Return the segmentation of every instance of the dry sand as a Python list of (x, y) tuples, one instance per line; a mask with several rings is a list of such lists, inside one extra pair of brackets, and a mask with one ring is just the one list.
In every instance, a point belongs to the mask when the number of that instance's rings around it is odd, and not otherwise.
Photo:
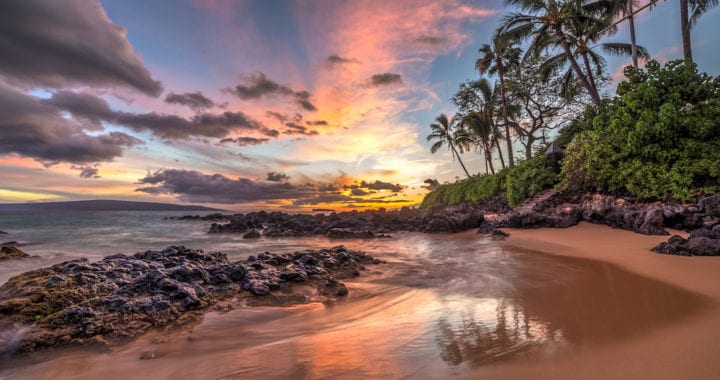
[(577, 226), (566, 229), (542, 229), (528, 230), (506, 229), (512, 236), (501, 244), (509, 247), (524, 248), (556, 255), (577, 257), (605, 261), (641, 275), (659, 280), (705, 296), (709, 298), (709, 307), (699, 315), (683, 320), (676, 325), (655, 330), (618, 343), (599, 347), (578, 348), (571, 355), (551, 356), (525, 362), (505, 362), (479, 368), (470, 378), (587, 379), (720, 379), (720, 257), (681, 257), (655, 254), (649, 250), (660, 242), (666, 240), (667, 236), (647, 236), (603, 226), (582, 223)]

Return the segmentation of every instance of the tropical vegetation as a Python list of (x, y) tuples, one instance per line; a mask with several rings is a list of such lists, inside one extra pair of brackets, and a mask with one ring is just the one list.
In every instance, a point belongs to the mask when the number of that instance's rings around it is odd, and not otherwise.
[[(632, 196), (640, 200), (691, 200), (699, 195), (720, 191), (720, 79), (700, 73), (692, 62), (689, 32), (700, 16), (717, 4), (718, 0), (684, 0), (680, 2), (684, 60), (670, 62), (664, 67), (651, 59), (648, 51), (636, 42), (634, 18), (637, 14), (656, 5), (656, 0), (639, 7), (633, 0), (562, 1), (558, 0), (508, 0), (514, 11), (506, 15), (489, 42), (480, 47), (475, 67), (482, 78), (461, 83), (451, 100), (458, 110), (452, 119), (442, 114), (431, 127), (432, 153), (447, 144), (468, 178), (440, 186), (425, 197), (422, 207), (465, 202), (477, 202), (503, 195), (512, 208), (547, 188), (602, 192)], [(609, 82), (605, 72), (607, 55), (629, 56), (633, 65), (625, 69), (626, 80), (619, 85), (615, 98), (602, 98), (601, 91)], [(551, 141), (566, 150), (561, 170), (552, 167), (543, 153)], [(479, 152), (484, 163), (484, 171), (473, 175), (460, 158), (462, 153)], [(621, 22), (629, 22), (630, 43), (607, 42), (605, 38), (616, 33)], [(513, 148), (520, 145), (525, 153), (519, 158)], [(639, 70), (639, 59), (647, 64)]]

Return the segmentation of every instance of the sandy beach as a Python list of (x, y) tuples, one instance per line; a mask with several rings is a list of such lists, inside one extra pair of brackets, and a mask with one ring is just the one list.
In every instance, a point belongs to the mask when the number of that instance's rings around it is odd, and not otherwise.
[(622, 342), (586, 350), (581, 347), (569, 355), (535, 359), (524, 362), (512, 361), (480, 367), (470, 378), (478, 377), (508, 379), (524, 378), (611, 379), (720, 379), (720, 325), (720, 260), (716, 257), (685, 257), (660, 255), (649, 250), (668, 236), (648, 236), (588, 223), (566, 229), (540, 229), (530, 230), (504, 229), (512, 235), (502, 244), (508, 247), (528, 249), (550, 254), (604, 261), (649, 278), (655, 279), (710, 298), (709, 309), (674, 326), (659, 328)]

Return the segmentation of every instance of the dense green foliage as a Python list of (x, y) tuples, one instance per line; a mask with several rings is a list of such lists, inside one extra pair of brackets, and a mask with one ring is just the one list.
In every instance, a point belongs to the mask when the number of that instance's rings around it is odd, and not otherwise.
[(465, 201), (480, 202), (495, 196), (505, 194), (511, 207), (515, 207), (528, 198), (546, 189), (553, 187), (559, 180), (559, 175), (553, 172), (544, 154), (522, 162), (510, 169), (503, 170), (494, 175), (479, 175), (450, 184), (444, 184), (425, 196), (420, 207), (427, 208), (439, 205), (451, 205), (460, 203)]
[(514, 208), (521, 204), (525, 200), (546, 189), (553, 187), (559, 180), (559, 176), (555, 173), (547, 162), (547, 157), (543, 154), (525, 161), (509, 170), (506, 178), (507, 196), (509, 205)]
[(717, 192), (720, 176), (720, 80), (698, 72), (695, 64), (687, 61), (672, 61), (664, 67), (653, 61), (646, 66), (646, 71), (627, 68), (625, 74), (628, 80), (618, 86), (618, 96), (608, 106), (586, 114), (576, 127), (579, 131), (568, 146), (562, 172), (564, 183), (567, 187), (601, 192), (628, 193), (642, 200), (690, 200), (702, 193)]
[(554, 174), (543, 155), (536, 156), (494, 176), (485, 175), (443, 186), (426, 196), (422, 207), (479, 200), (505, 193), (510, 207), (515, 207), (530, 197), (561, 182), (562, 187), (575, 190), (631, 195), (646, 201), (672, 199), (690, 201), (703, 194), (714, 193), (720, 190), (720, 79), (698, 72), (695, 64), (688, 61), (673, 61), (663, 67), (651, 60), (644, 71), (627, 67), (625, 74), (628, 80), (619, 85), (617, 97), (598, 106), (588, 106), (583, 116), (574, 121), (562, 130), (556, 141), (559, 146), (566, 146), (561, 175)]
[(466, 201), (478, 202), (502, 194), (505, 190), (505, 171), (492, 175), (479, 175), (464, 179), (451, 184), (444, 184), (426, 195), (421, 205), (422, 208), (428, 208), (440, 205), (451, 205), (460, 203)]

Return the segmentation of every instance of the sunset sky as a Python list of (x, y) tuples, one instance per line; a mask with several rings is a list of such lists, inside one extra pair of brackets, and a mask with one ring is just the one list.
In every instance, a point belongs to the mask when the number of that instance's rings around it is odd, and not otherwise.
[[(94, 199), (117, 199), (204, 204), (234, 210), (266, 208), (303, 209), (326, 207), (337, 209), (415, 205), (423, 198), (425, 178), (451, 181), (463, 174), (445, 150), (432, 155), (425, 139), (431, 122), (440, 113), (454, 113), (448, 100), (461, 81), (479, 76), (473, 69), (478, 47), (488, 39), (508, 10), (502, 1), (281, 1), (181, 0), (175, 1), (9, 0), (0, 4), (0, 202)], [(678, 2), (669, 0), (638, 19), (638, 40), (656, 60), (664, 61), (681, 57)], [(720, 12), (716, 8), (705, 15), (693, 29), (694, 56), (701, 70), (717, 75)], [(476, 152), (464, 154), (471, 173), (483, 170)], [(626, 59), (610, 59), (609, 72), (619, 79)], [(623, 27), (607, 41), (628, 41), (627, 30)]]

